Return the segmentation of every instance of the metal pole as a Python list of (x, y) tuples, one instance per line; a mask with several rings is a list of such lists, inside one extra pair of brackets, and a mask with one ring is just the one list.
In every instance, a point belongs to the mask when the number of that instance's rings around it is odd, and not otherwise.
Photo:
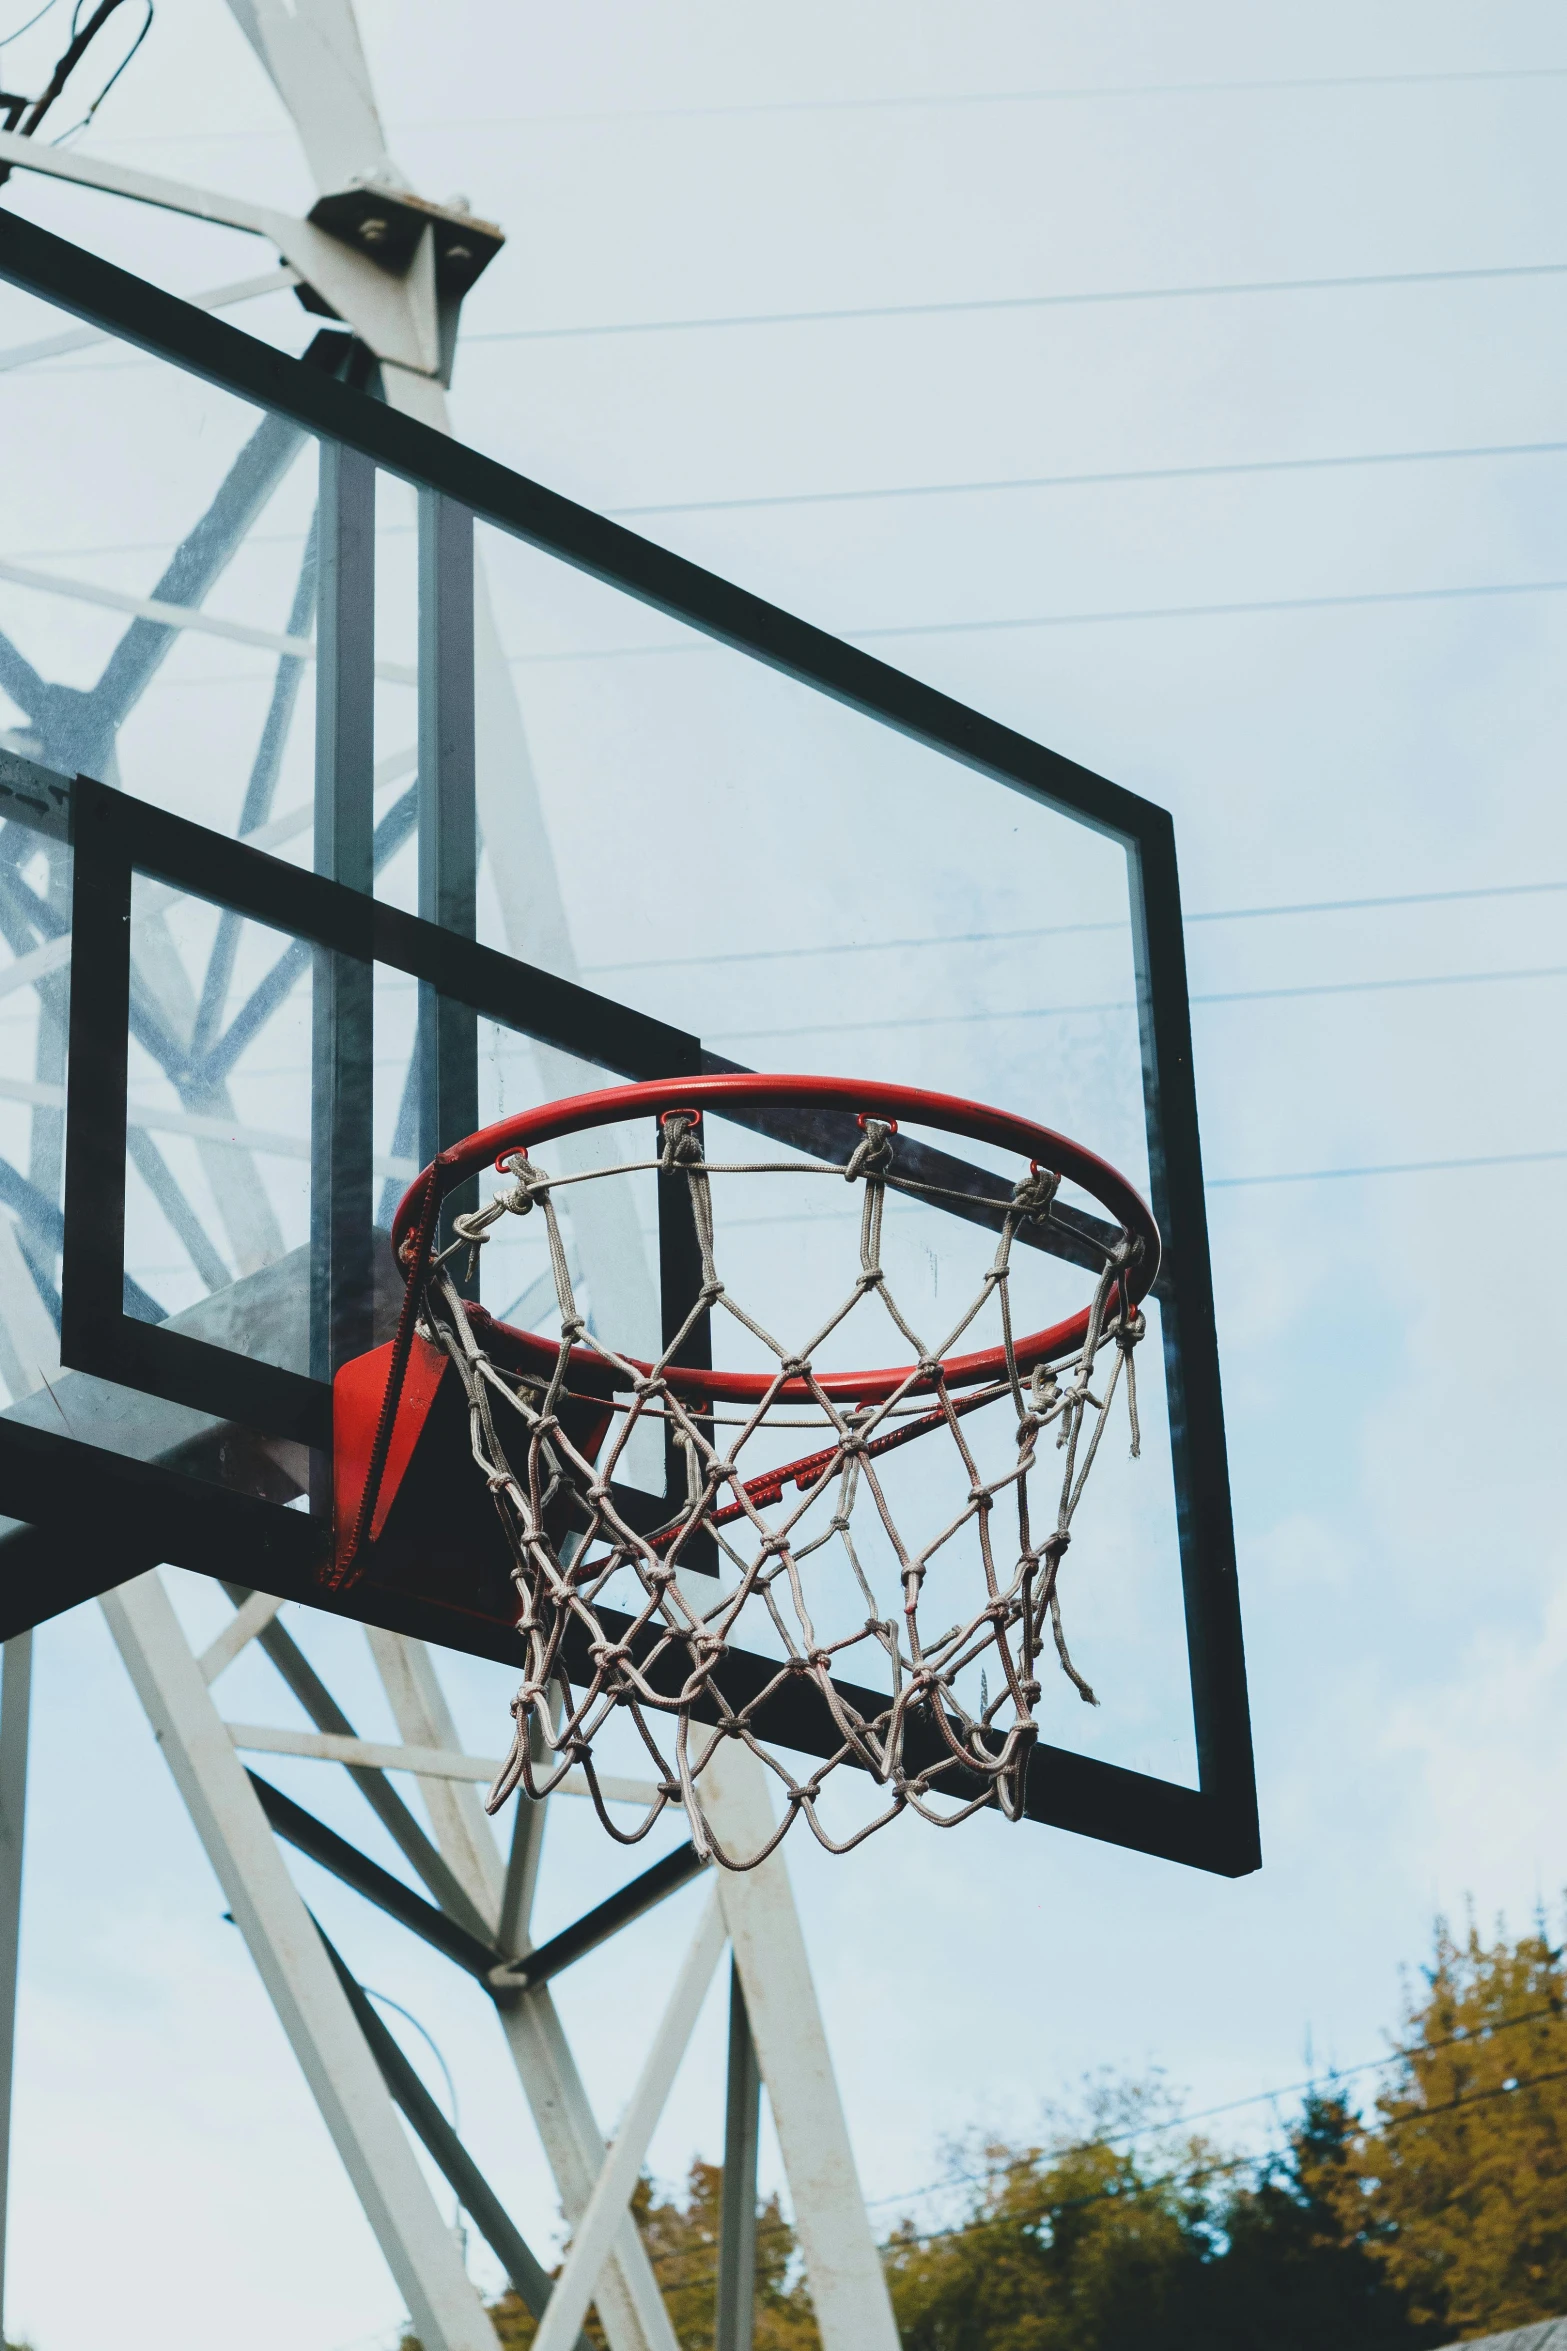
[(4, 2342), (5, 2269), (11, 2116), (31, 1676), (32, 1634), (25, 1631), (4, 1645), (0, 1667), (0, 2343)]
[[(717, 1872), (717, 1890), (744, 1989), (748, 2018), (789, 2185), (808, 2286), (824, 2351), (898, 2351), (898, 2336), (882, 2266), (867, 2215), (803, 1938), (782, 1854), (776, 1852), (748, 1873)], [(775, 1823), (764, 1766), (742, 1745), (727, 1741), (711, 1758), (705, 1777), (719, 1833), (755, 1848), (770, 1834)]]
[[(323, 441), (320, 452), (319, 565), (315, 819), (315, 870), (366, 894), (373, 892), (374, 548), (375, 466), (358, 454)], [(340, 1363), (372, 1345), (372, 1097), (373, 969), (353, 959), (318, 949), (314, 961), (313, 1030), (311, 1371), (316, 1378), (330, 1378)]]
[(738, 1965), (732, 1962), (731, 1971), (725, 2135), (721, 2209), (715, 2351), (753, 2351), (757, 2240), (756, 2192), (760, 2110), (760, 2075)]
[(723, 1948), (724, 1932), (717, 1895), (710, 1893), (649, 2053), (583, 2211), (573, 2219), (572, 2239), (536, 2339), (535, 2351), (569, 2351), (593, 2301), (617, 2235), (621, 2232), (649, 2142), (665, 2104)]
[[(418, 710), (419, 912), (423, 918), (471, 939), (476, 925), (474, 535), (472, 514), (439, 493), (421, 489), (418, 506)], [(477, 1019), (470, 1009), (420, 987), (420, 1158), (425, 1161), (478, 1127)], [(444, 1210), (446, 1221), (476, 1204), (477, 1182), (455, 1191)]]

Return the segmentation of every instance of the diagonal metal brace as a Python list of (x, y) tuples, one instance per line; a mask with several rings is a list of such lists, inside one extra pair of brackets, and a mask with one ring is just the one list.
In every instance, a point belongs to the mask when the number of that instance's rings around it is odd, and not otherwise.
[(478, 1939), (252, 1770), (248, 1775), (273, 1831), (479, 1979), (487, 1982), (497, 1956), (494, 1947)]
[(655, 1864), (566, 1929), (524, 1956), (490, 1969), (487, 1979), (498, 2000), (535, 1989), (689, 1882), (709, 1865), (689, 1841)]
[[(381, 2018), (312, 1913), (312, 1922), (388, 2089), (500, 2262), (514, 2290), (535, 2318), (541, 2319), (551, 2297), (552, 2283)], [(591, 2351), (586, 2338), (579, 2333), (575, 2351)]]

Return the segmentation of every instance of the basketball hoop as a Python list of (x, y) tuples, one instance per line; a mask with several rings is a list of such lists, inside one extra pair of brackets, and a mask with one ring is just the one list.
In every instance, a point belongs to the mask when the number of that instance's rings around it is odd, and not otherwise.
[[(414, 1182), (395, 1215), (392, 1241), (408, 1288), (395, 1342), (338, 1375), (337, 1584), (352, 1582), (371, 1557), (442, 1380), (460, 1392), (471, 1451), (442, 1475), (488, 1491), (504, 1535), (524, 1662), (512, 1750), (487, 1799), (493, 1813), (517, 1787), (537, 1801), (579, 1770), (611, 1836), (635, 1843), (670, 1802), (683, 1804), (697, 1848), (731, 1869), (755, 1866), (802, 1812), (825, 1847), (843, 1852), (908, 1808), (947, 1826), (987, 1805), (1021, 1818), (1046, 1639), (1084, 1702), (1097, 1703), (1066, 1647), (1058, 1584), (1080, 1500), (1123, 1383), (1133, 1456), (1139, 1451), (1134, 1356), (1161, 1246), (1151, 1213), (1123, 1176), (1077, 1144), (1029, 1121), (943, 1095), (836, 1078), (735, 1074), (619, 1087), (554, 1103), (493, 1126), (446, 1151)], [(690, 1309), (655, 1361), (623, 1353), (581, 1312), (555, 1202), (568, 1186), (654, 1170), (684, 1180), (702, 1274)], [(727, 1287), (718, 1260), (713, 1183), (776, 1174), (837, 1178), (859, 1189), (858, 1256), (846, 1298), (795, 1345), (778, 1338)], [(976, 1293), (934, 1345), (902, 1309), (881, 1260), (888, 1196), (973, 1213), (973, 1199), (898, 1165), (900, 1119), (1016, 1153), (1025, 1169), (993, 1212), (1000, 1236)], [(1063, 1179), (1084, 1190), (1109, 1217), (1079, 1310), (1047, 1327), (1016, 1335), (1009, 1288), (1018, 1233), (1050, 1222)], [(461, 1296), (453, 1269), (473, 1263), (502, 1218), (538, 1215), (546, 1231), (560, 1337), (511, 1328)], [(703, 1773), (722, 1740), (750, 1745), (781, 1785), (783, 1817), (755, 1854), (725, 1851), (703, 1808)], [(784, 1110), (852, 1114), (854, 1142), (841, 1159), (708, 1159), (703, 1118)], [(757, 1732), (769, 1696), (799, 1676), (813, 1684), (835, 1725), (836, 1749), (802, 1775)], [(594, 1760), (594, 1739), (624, 1709), (657, 1771), (657, 1797), (630, 1831), (611, 1817)], [(636, 1430), (653, 1423), (671, 1438), (687, 1484), (650, 1529), (633, 1526), (615, 1485)], [(553, 1175), (531, 1154), (562, 1136), (650, 1115), (658, 1120), (655, 1158)], [(944, 1439), (951, 1484), (932, 1524), (901, 1526), (888, 1489), (887, 1456)], [(824, 1370), (814, 1361), (849, 1323), (890, 1317), (901, 1361), (857, 1371)], [(743, 1619), (769, 1627), (777, 1668), (748, 1699), (725, 1691), (721, 1669)], [(840, 1765), (859, 1766), (879, 1791), (874, 1818), (836, 1836), (819, 1812), (823, 1786)], [(731, 1317), (770, 1368), (728, 1371), (689, 1361), (694, 1334)], [(487, 1164), (512, 1180), (434, 1246), (441, 1201)], [(980, 1466), (967, 1418), (990, 1405), (1013, 1423), (996, 1461)], [(829, 1592), (854, 1594), (855, 1621), (839, 1634), (818, 1631)], [(873, 1548), (899, 1587), (892, 1608), (870, 1579)], [(784, 1430), (815, 1428), (816, 1443), (795, 1454)], [(878, 1684), (845, 1696), (844, 1667)], [(960, 1570), (975, 1584), (952, 1623)], [(984, 1317), (999, 1326), (994, 1345), (974, 1345)], [(1085, 1219), (1073, 1219), (1073, 1258), (1083, 1257)], [(1049, 1508), (1040, 1512), (1031, 1491), (1049, 1479)]]

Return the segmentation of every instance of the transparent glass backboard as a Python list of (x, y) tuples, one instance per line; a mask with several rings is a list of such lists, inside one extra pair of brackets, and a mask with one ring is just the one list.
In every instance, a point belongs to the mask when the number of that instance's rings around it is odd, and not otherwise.
[[(401, 1292), (385, 1237), (398, 1199), (443, 1131), (440, 1104), (466, 1103), (474, 1126), (655, 1069), (660, 1033), (695, 1041), (704, 1067), (811, 1073), (922, 1088), (1015, 1112), (1084, 1144), (1154, 1203), (1169, 1251), (1139, 1355), (1140, 1459), (1119, 1426), (1108, 1434), (1061, 1583), (1073, 1655), (1100, 1703), (1047, 1683), (1042, 1732), (1061, 1748), (1188, 1790), (1200, 1779), (1189, 1638), (1194, 1593), (1208, 1578), (1224, 1678), (1240, 1689), (1223, 1459), (1172, 856), (1163, 815), (558, 501), (549, 516), (492, 466), (468, 585), (425, 559), (435, 491), (462, 509), (439, 436), (422, 435), (422, 481), (382, 460), (362, 571), (361, 734), (324, 784), (322, 699), (350, 656), (323, 635), (322, 429), (303, 423), (324, 384), (373, 458), (375, 402), (350, 388), (346, 336), (303, 342), (292, 416), (117, 339), (0, 372), (0, 434), (29, 461), (12, 471), (0, 532), (0, 755), (12, 753), (0, 860), (0, 1413), (309, 1517), (327, 1509), (319, 1416), (262, 1428), (60, 1362), (73, 872), (63, 811), (28, 817), (29, 776), (83, 774), (306, 874), (315, 863), (393, 913), (454, 923), (441, 826), (471, 791), (478, 853), (466, 883), (473, 937), (504, 959), (584, 991), (567, 1023), (485, 1005), (467, 1025), (462, 1083), (435, 1093), (418, 1040), (440, 988), (373, 946), (364, 952), (357, 1192), (370, 1231), (359, 1343), (388, 1335)], [(141, 870), (131, 888), (122, 1313), (321, 1387), (322, 1238), (344, 1214), (323, 1120), (322, 1040), (340, 1039), (319, 930)], [(762, 1173), (718, 1187), (726, 1279), (774, 1327), (806, 1328), (856, 1271), (857, 1203), (844, 1185)], [(576, 1186), (561, 1214), (593, 1330), (627, 1354), (656, 1355), (661, 1329), (658, 1186), (648, 1171)], [(888, 1216), (888, 1264), (929, 1330), (984, 1273), (995, 1231), (910, 1199)], [(539, 1228), (512, 1218), (482, 1253), (477, 1294), (522, 1330), (558, 1330), (560, 1303)], [(1029, 1246), (1016, 1273), (1019, 1317), (1050, 1322), (1084, 1302), (1093, 1282), (1080, 1257)], [(73, 324), (36, 293), (0, 288), (0, 343), (22, 347)], [(562, 1171), (651, 1157), (646, 1123), (551, 1147)], [(911, 1514), (940, 1512), (951, 1460), (908, 1450), (896, 1474)], [(333, 866), (326, 794), (367, 828), (358, 867)], [(643, 1441), (634, 1482), (664, 1492), (668, 1465)], [(1019, 1169), (977, 1143), (965, 1160), (1011, 1181)], [(755, 1159), (761, 1136), (737, 1122), (722, 1147)], [(470, 692), (471, 764), (448, 716)], [(805, 1134), (767, 1138), (769, 1156), (804, 1158)]]

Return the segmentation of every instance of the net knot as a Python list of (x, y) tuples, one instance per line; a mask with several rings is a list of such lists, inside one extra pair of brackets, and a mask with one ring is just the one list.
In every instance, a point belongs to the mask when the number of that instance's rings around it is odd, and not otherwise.
[(660, 1119), (661, 1143), (659, 1163), (662, 1170), (671, 1171), (679, 1167), (701, 1164), (703, 1156), (699, 1133), (700, 1113), (693, 1109), (675, 1109), (663, 1113)]
[(851, 1182), (866, 1174), (880, 1174), (892, 1161), (890, 1136), (897, 1131), (895, 1123), (862, 1115), (858, 1121), (862, 1130), (862, 1138), (855, 1146), (843, 1168), (845, 1180)]
[(1063, 1179), (1057, 1171), (1042, 1167), (1036, 1162), (1031, 1162), (1029, 1174), (1015, 1186), (1012, 1202), (1013, 1209), (1025, 1218), (1043, 1218), (1047, 1216)]
[[(502, 1212), (523, 1216), (531, 1212), (537, 1200), (547, 1192), (550, 1180), (546, 1172), (529, 1161), (525, 1152), (517, 1150), (498, 1164), (515, 1180), (510, 1188), (495, 1195), (490, 1204), (490, 1214), (486, 1222)], [(455, 1220), (454, 1229), (459, 1229), (461, 1220)]]

